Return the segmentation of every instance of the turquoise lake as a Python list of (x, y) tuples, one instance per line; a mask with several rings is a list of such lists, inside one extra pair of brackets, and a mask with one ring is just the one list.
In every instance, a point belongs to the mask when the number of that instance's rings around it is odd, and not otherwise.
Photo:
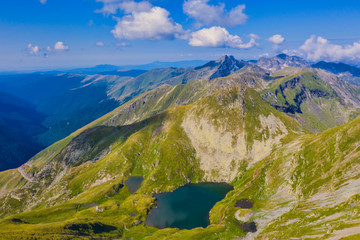
[(224, 183), (202, 183), (198, 184), (192, 184), (179, 188), (173, 192), (163, 193), (153, 195), (157, 200), (157, 208), (152, 209), (145, 222), (146, 225), (158, 228), (169, 228), (190, 229), (198, 227), (206, 227), (210, 224), (209, 219), (209, 213), (215, 204), (223, 199), (229, 191), (233, 190), (233, 187)]

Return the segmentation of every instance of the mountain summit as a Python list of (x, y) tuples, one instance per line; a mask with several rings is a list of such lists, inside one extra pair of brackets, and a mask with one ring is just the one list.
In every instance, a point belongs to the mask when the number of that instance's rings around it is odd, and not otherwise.
[(262, 68), (270, 71), (273, 72), (280, 70), (285, 67), (295, 67), (297, 68), (310, 67), (310, 64), (304, 59), (300, 57), (296, 56), (291, 56), (284, 54), (280, 54), (276, 56), (271, 58), (269, 58), (263, 57), (258, 60), (257, 65)]
[(233, 56), (226, 55), (215, 61), (211, 61), (204, 65), (199, 67), (195, 68), (195, 70), (201, 70), (208, 69), (213, 72), (209, 79), (211, 79), (228, 76), (238, 71), (246, 65), (248, 64), (248, 63), (244, 61), (240, 61), (234, 58)]

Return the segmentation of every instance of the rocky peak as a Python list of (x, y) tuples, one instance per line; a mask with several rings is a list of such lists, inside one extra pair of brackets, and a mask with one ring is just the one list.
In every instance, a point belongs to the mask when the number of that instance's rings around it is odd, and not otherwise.
[(223, 64), (224, 63), (230, 63), (238, 61), (231, 55), (226, 55), (217, 60), (215, 62)]
[(280, 54), (276, 56), (276, 57), (280, 59), (285, 60), (288, 58), (289, 58), (289, 56), (285, 54)]
[(215, 61), (211, 61), (208, 63), (200, 67), (196, 68), (196, 70), (202, 70), (208, 68), (213, 71), (213, 73), (210, 77), (210, 80), (211, 79), (228, 76), (236, 72), (248, 64), (244, 61), (239, 61), (232, 56), (226, 55)]
[(269, 71), (274, 72), (282, 69), (286, 67), (298, 67), (296, 68), (310, 67), (310, 64), (304, 59), (300, 57), (295, 56), (291, 56), (284, 54), (280, 54), (276, 56), (271, 58), (269, 58), (261, 57), (257, 63), (258, 66)]

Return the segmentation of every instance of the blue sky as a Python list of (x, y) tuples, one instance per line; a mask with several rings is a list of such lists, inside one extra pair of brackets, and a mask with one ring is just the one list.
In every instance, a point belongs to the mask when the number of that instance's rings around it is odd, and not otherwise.
[(278, 0), (267, 1), (261, 0), (220, 1), (204, 0), (161, 0), (143, 1), (121, 0), (12, 0), (3, 2), (0, 11), (0, 71), (29, 70), (88, 66), (99, 64), (113, 64), (117, 65), (140, 64), (156, 61), (176, 61), (200, 59), (208, 60), (218, 58), (225, 54), (231, 54), (240, 59), (255, 59), (261, 56), (271, 56), (281, 52), (299, 55), (311, 61), (341, 61), (356, 64), (360, 63), (360, 1), (352, 0), (333, 1), (317, 0), (288, 1)]

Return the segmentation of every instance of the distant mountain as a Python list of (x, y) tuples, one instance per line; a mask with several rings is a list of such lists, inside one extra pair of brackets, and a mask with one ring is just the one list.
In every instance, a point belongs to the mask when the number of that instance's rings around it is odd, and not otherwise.
[[(50, 71), (41, 71), (37, 73), (50, 74), (73, 73), (90, 75), (95, 74), (111, 75), (126, 76), (131, 76), (135, 77), (146, 71), (151, 70), (157, 68), (181, 68), (194, 67), (199, 66), (204, 64), (209, 61), (203, 60), (193, 60), (189, 61), (185, 61), (167, 62), (156, 61), (151, 63), (138, 65), (115, 65), (107, 64), (97, 65), (93, 67), (79, 68), (69, 69), (65, 69)], [(15, 72), (10, 75), (17, 75), (20, 73)], [(3, 73), (3, 75), (8, 75), (11, 73)], [(130, 70), (130, 73), (124, 73)]]
[(336, 63), (322, 61), (312, 65), (313, 68), (320, 68), (333, 73), (336, 74), (347, 72), (348, 72), (354, 75), (355, 76), (360, 76), (360, 68), (346, 64), (342, 63)]
[(271, 72), (274, 72), (286, 67), (295, 67), (297, 68), (310, 67), (310, 65), (307, 61), (302, 58), (295, 56), (289, 56), (285, 54), (280, 54), (276, 56), (271, 58), (262, 57), (255, 63), (260, 67)]
[[(156, 61), (151, 63), (138, 65), (117, 65), (119, 66), (111, 65), (98, 65), (94, 67), (84, 68), (72, 69), (61, 72), (69, 72), (83, 74), (105, 74), (103, 73), (110, 74), (118, 71), (121, 72), (125, 70), (137, 71), (141, 70), (146, 71), (158, 68), (181, 68), (194, 67), (202, 65), (206, 63), (208, 61), (202, 60), (194, 60), (190, 61), (186, 61), (166, 62)], [(138, 70), (133, 70), (133, 69), (137, 69)]]
[(116, 71), (122, 69), (118, 66), (106, 64), (102, 64), (104, 65), (97, 65), (93, 67), (85, 68), (80, 68), (72, 69), (64, 71), (65, 72), (71, 73), (86, 74), (96, 74), (102, 72)]
[(341, 78), (351, 83), (352, 84), (360, 86), (360, 68), (358, 67), (342, 63), (338, 63), (326, 62), (322, 61), (312, 65), (313, 68), (320, 68), (338, 75)]
[(184, 61), (168, 62), (164, 62), (156, 61), (148, 64), (138, 65), (121, 65), (120, 67), (123, 69), (132, 69), (149, 70), (157, 68), (183, 68), (194, 67), (199, 66), (204, 64), (209, 61), (203, 60), (191, 60), (189, 61)]
[(0, 171), (18, 167), (27, 159), (29, 159), (45, 147), (42, 146), (35, 141), (35, 136), (46, 131), (46, 128), (40, 123), (45, 119), (45, 115), (37, 111), (34, 106), (24, 100), (12, 95), (8, 93), (0, 92)]
[(7, 86), (4, 90), (10, 94), (15, 96), (19, 96), (32, 105), (34, 109), (45, 116), (41, 119), (37, 119), (37, 124), (44, 126), (46, 131), (40, 132), (33, 136), (37, 141), (39, 145), (46, 146), (65, 137), (72, 132), (112, 110), (121, 104), (109, 96), (107, 91), (114, 85), (131, 77), (108, 76), (100, 75), (59, 74), (58, 75), (40, 74), (30, 74), (26, 75), (13, 76), (1, 79), (0, 82)]
[(128, 81), (121, 83), (112, 91), (111, 96), (116, 99), (122, 102), (126, 102), (126, 100), (131, 99), (135, 96), (165, 84), (173, 85), (184, 84), (197, 80), (205, 80), (228, 76), (237, 72), (248, 64), (244, 61), (238, 61), (232, 56), (225, 56), (215, 61), (211, 61), (201, 66), (193, 68), (159, 68), (151, 70), (133, 79), (129, 79)]
[(110, 71), (100, 72), (97, 74), (102, 75), (109, 75), (125, 77), (125, 76), (132, 77), (137, 77), (142, 74), (148, 71), (146, 70), (133, 70), (119, 69), (121, 70)]

